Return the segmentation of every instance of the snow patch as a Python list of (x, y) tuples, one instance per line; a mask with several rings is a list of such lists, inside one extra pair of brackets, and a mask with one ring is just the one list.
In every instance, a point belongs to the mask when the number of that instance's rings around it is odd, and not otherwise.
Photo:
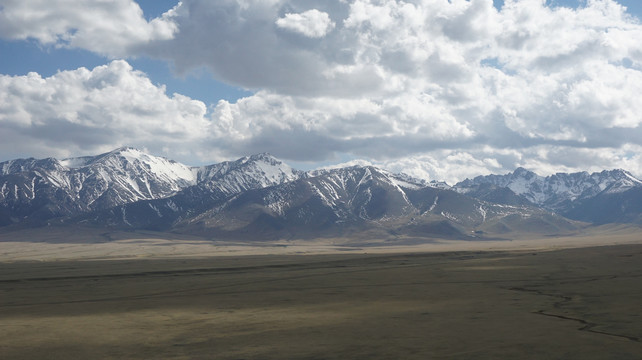
[(428, 210), (428, 212), (432, 212), (434, 210), (438, 203), (439, 197), (440, 196), (436, 196), (433, 203)]
[(480, 205), (478, 210), (482, 216), (482, 222), (485, 222), (486, 220), (487, 212), (482, 205)]
[(125, 207), (121, 207), (122, 219), (124, 223), (131, 227), (132, 225), (127, 221), (126, 216), (126, 211)]
[(159, 218), (163, 216), (157, 207), (153, 205), (150, 203), (148, 203), (149, 207), (153, 210), (154, 210), (157, 215)]

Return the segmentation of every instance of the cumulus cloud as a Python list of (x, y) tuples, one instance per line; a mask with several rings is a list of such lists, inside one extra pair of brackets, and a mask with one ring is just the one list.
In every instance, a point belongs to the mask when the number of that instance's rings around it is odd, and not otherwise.
[(0, 38), (16, 40), (34, 39), (44, 45), (80, 48), (110, 56), (123, 56), (130, 55), (136, 46), (153, 41), (170, 39), (178, 29), (171, 19), (172, 11), (150, 21), (145, 20), (142, 10), (134, 0), (97, 1), (89, 0), (3, 0), (0, 4)]
[(544, 176), (560, 172), (570, 173), (583, 171), (598, 172), (607, 169), (622, 168), (640, 176), (642, 172), (642, 145), (629, 145), (612, 148), (577, 148), (573, 147), (541, 145), (527, 148), (513, 149), (498, 149), (487, 145), (461, 150), (438, 150), (387, 161), (376, 161), (372, 164), (397, 172), (403, 172), (420, 179), (437, 180), (443, 180), (452, 185), (466, 178), (472, 178), (479, 175), (500, 174), (511, 172), (518, 167), (523, 167)]
[(320, 38), (326, 35), (335, 25), (331, 20), (328, 14), (315, 9), (312, 9), (299, 14), (293, 13), (288, 13), (283, 17), (276, 20), (276, 25), (280, 28), (288, 30), (312, 38)]
[(472, 130), (432, 102), (432, 98), (421, 94), (417, 98), (405, 97), (375, 100), (365, 98), (359, 99), (345, 99), (326, 97), (311, 98), (279, 95), (266, 92), (260, 92), (252, 96), (241, 99), (235, 103), (220, 101), (214, 109), (214, 131), (221, 135), (225, 134), (239, 140), (260, 135), (266, 128), (289, 129), (300, 127), (306, 131), (323, 133), (341, 140), (366, 139), (378, 136), (391, 136), (416, 135), (437, 141), (452, 139), (464, 139), (475, 135)]
[[(542, 0), (506, 0), (498, 11), (491, 0), (416, 1), (368, 0), (311, 2), (282, 0), (184, 0), (157, 20), (145, 21), (138, 7), (131, 1), (119, 0), (96, 10), (80, 7), (64, 14), (37, 15), (30, 2), (8, 2), (0, 12), (0, 37), (16, 39), (33, 37), (44, 43), (85, 48), (108, 55), (150, 56), (171, 61), (179, 73), (206, 67), (221, 81), (255, 91), (253, 95), (234, 102), (221, 101), (211, 105), (207, 114), (197, 111), (176, 117), (198, 131), (181, 136), (191, 139), (197, 136), (200, 156), (219, 159), (266, 151), (287, 160), (320, 161), (348, 155), (424, 177), (452, 181), (481, 173), (502, 172), (522, 166), (545, 173), (598, 167), (626, 167), (642, 175), (637, 154), (642, 143), (642, 103), (638, 98), (642, 90), (642, 25), (614, 0), (588, 0), (575, 9), (553, 6)], [(17, 96), (4, 103), (7, 123), (35, 128), (44, 118), (73, 124), (73, 106), (46, 105), (43, 109), (28, 107)], [(99, 108), (107, 105), (108, 113), (134, 120), (136, 111), (120, 113), (97, 98), (92, 117), (101, 119)], [(195, 103), (190, 99), (164, 95), (161, 88), (152, 86), (166, 104)], [(29, 15), (22, 19), (8, 15), (10, 9), (20, 9)], [(102, 16), (130, 8), (127, 17)], [(86, 83), (82, 88), (89, 94), (95, 91)], [(45, 96), (44, 104), (56, 103)]]
[(21, 150), (34, 156), (66, 156), (76, 153), (88, 153), (110, 150), (118, 146), (134, 144), (160, 153), (171, 150), (180, 153), (185, 144), (201, 141), (208, 132), (209, 122), (205, 117), (207, 107), (203, 103), (178, 94), (167, 96), (164, 87), (152, 84), (145, 74), (134, 70), (127, 62), (121, 60), (89, 70), (84, 68), (71, 71), (63, 71), (45, 79), (35, 72), (22, 76), (0, 76), (0, 141), (3, 153)]
[[(466, 176), (512, 169), (517, 166), (526, 166), (545, 172), (594, 166), (580, 160), (580, 153), (607, 153), (614, 162), (594, 160), (604, 167), (632, 165), (630, 158), (615, 155), (622, 146), (640, 144), (642, 140), (639, 94), (641, 90), (640, 43), (642, 27), (613, 0), (594, 0), (577, 9), (550, 7), (540, 0), (507, 1), (502, 11), (497, 11), (489, 0), (412, 3), (352, 1), (330, 36), (319, 43), (302, 46), (300, 51), (308, 51), (313, 45), (313, 74), (322, 74), (325, 79), (309, 89), (305, 84), (315, 84), (308, 74), (296, 74), (292, 78), (302, 80), (295, 95), (266, 79), (265, 90), (234, 104), (218, 103), (212, 119), (219, 129), (225, 124), (243, 145), (265, 144), (264, 137), (295, 135), (294, 139), (316, 140), (326, 151), (297, 149), (295, 155), (282, 148), (273, 148), (284, 157), (313, 159), (333, 156), (337, 152), (346, 152), (390, 165), (406, 163), (404, 170), (433, 178)], [(568, 150), (576, 164), (556, 164), (554, 157), (542, 156), (547, 148)], [(344, 81), (364, 70), (371, 83)], [(281, 44), (290, 51), (300, 44)], [(339, 10), (331, 18), (339, 19)]]

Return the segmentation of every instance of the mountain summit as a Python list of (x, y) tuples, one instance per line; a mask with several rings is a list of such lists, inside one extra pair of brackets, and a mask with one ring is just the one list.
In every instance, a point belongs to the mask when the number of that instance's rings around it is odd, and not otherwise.
[(2, 191), (0, 191), (0, 224), (6, 225), (27, 220), (44, 219), (63, 216), (71, 216), (142, 200), (162, 198), (172, 195), (184, 188), (195, 184), (195, 172), (188, 166), (160, 157), (153, 156), (132, 148), (121, 148), (101, 155), (59, 160), (51, 158), (41, 160), (29, 159), (20, 159), (0, 163)]
[(514, 172), (503, 175), (495, 175), (479, 176), (473, 179), (467, 179), (455, 185), (453, 189), (463, 194), (488, 200), (502, 202), (498, 199), (489, 197), (489, 189), (506, 191), (510, 191), (514, 195), (508, 197), (513, 201), (517, 201), (516, 198), (520, 198), (522, 203), (528, 203), (546, 208), (554, 211), (563, 212), (569, 209), (573, 203), (597, 196), (598, 194), (621, 193), (636, 187), (642, 186), (642, 182), (626, 171), (619, 169), (590, 174), (586, 172), (570, 173), (559, 173), (545, 177), (540, 176), (523, 168), (518, 168)]

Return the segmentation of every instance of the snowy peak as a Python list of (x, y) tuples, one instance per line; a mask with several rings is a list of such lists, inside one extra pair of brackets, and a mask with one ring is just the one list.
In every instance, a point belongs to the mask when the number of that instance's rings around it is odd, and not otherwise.
[(282, 164), (282, 161), (281, 161), (270, 154), (266, 152), (262, 153), (260, 153), (249, 156), (242, 157), (242, 158), (238, 160), (241, 162), (263, 162), (275, 165), (280, 164)]
[(247, 191), (227, 198), (205, 211), (179, 221), (176, 231), (218, 237), (249, 238), (344, 237), (349, 237), (352, 232), (366, 231), (370, 237), (373, 231), (389, 236), (401, 236), (447, 238), (470, 238), (472, 233), (483, 233), (487, 230), (517, 231), (530, 225), (529, 231), (539, 231), (546, 227), (545, 231), (550, 233), (560, 230), (560, 226), (573, 225), (547, 211), (529, 207), (490, 204), (447, 190), (435, 188), (407, 176), (395, 174), (370, 166), (353, 166), (342, 168), (320, 170), (298, 180), (264, 188)]
[(481, 189), (486, 189), (489, 185), (499, 188), (505, 188), (534, 204), (553, 210), (562, 210), (570, 204), (575, 201), (593, 197), (603, 192), (608, 193), (616, 193), (623, 192), (635, 187), (642, 186), (642, 181), (637, 179), (628, 172), (620, 169), (604, 171), (597, 173), (590, 174), (586, 172), (570, 173), (559, 173), (545, 177), (540, 176), (523, 168), (518, 168), (514, 172), (503, 175), (497, 175), (479, 176), (471, 180), (467, 179), (455, 185), (454, 189), (459, 192), (473, 196), (479, 195)]
[(123, 158), (129, 161), (133, 162), (138, 160), (143, 161), (148, 158), (152, 156), (143, 152), (143, 151), (130, 147), (122, 147), (106, 153), (96, 156), (92, 162), (93, 163), (104, 161), (109, 161), (109, 159)]
[(288, 165), (268, 154), (264, 153), (241, 158), (235, 161), (229, 161), (203, 167), (197, 169), (197, 180), (200, 187), (214, 191), (219, 191), (225, 194), (232, 194), (241, 192), (246, 190), (262, 188), (293, 181), (305, 176), (305, 173), (294, 169)]
[(245, 160), (243, 168), (247, 171), (249, 171), (250, 176), (253, 176), (257, 178), (262, 178), (262, 184), (265, 186), (269, 186), (295, 180), (301, 177), (303, 173), (292, 168), (288, 165), (266, 153), (262, 153), (242, 159)]
[(123, 164), (126, 171), (132, 169), (134, 173), (140, 173), (141, 171), (151, 176), (170, 182), (183, 183), (178, 187), (183, 187), (188, 185), (192, 185), (196, 183), (196, 178), (192, 168), (183, 164), (161, 157), (153, 156), (133, 148), (123, 148), (115, 153), (110, 153), (110, 156), (102, 159), (107, 162), (106, 159), (119, 161), (116, 163), (112, 162), (112, 164)]
[(30, 171), (37, 169), (42, 169), (50, 171), (59, 171), (64, 170), (64, 165), (55, 158), (51, 158), (39, 159), (29, 158), (27, 159), (21, 159), (11, 160), (0, 163), (0, 175), (16, 174), (21, 172)]
[(192, 168), (168, 159), (151, 155), (137, 149), (130, 147), (124, 147), (93, 157), (88, 157), (72, 158), (63, 160), (63, 164), (68, 164), (67, 166), (71, 168), (96, 167), (105, 167), (135, 174), (141, 173), (148, 174), (171, 181), (182, 181), (191, 184), (196, 184), (196, 178)]
[[(106, 220), (100, 224), (125, 224), (130, 227), (147, 228), (153, 225), (166, 230), (179, 223), (189, 227), (193, 220), (216, 226), (217, 221), (232, 223), (243, 217), (269, 227), (275, 224), (286, 227), (293, 222), (305, 227), (312, 223), (322, 226), (333, 224), (369, 224), (382, 221), (409, 221), (418, 226), (433, 221), (472, 226), (507, 216), (538, 216), (555, 212), (567, 214), (571, 209), (604, 211), (602, 206), (591, 206), (586, 200), (599, 198), (613, 204), (613, 209), (621, 208), (625, 202), (640, 203), (629, 199), (632, 193), (642, 192), (642, 182), (624, 170), (612, 170), (593, 173), (560, 173), (544, 177), (521, 167), (509, 174), (481, 176), (463, 181), (452, 187), (443, 182), (419, 180), (404, 174), (397, 174), (369, 165), (358, 165), (305, 172), (294, 169), (270, 154), (262, 153), (202, 167), (190, 167), (128, 146), (99, 155), (62, 159), (18, 159), (0, 163), (0, 226), (35, 219), (82, 216)], [(627, 212), (628, 220), (642, 213), (629, 205)], [(586, 219), (580, 214), (576, 219)]]
[(617, 170), (603, 171), (600, 173), (593, 174), (601, 189), (606, 193), (618, 193), (623, 192), (635, 187), (642, 186), (642, 181), (634, 177), (633, 175), (626, 171), (621, 169), (615, 169)]
[(543, 194), (543, 190), (545, 179), (532, 172), (520, 167), (513, 172), (503, 175), (495, 175), (479, 176), (472, 179), (467, 179), (457, 184), (453, 188), (455, 191), (473, 196), (475, 192), (481, 187), (486, 185), (490, 185), (501, 188), (507, 188), (516, 194), (524, 197), (530, 202), (537, 204), (541, 203), (546, 199)]
[(5, 224), (34, 216), (42, 219), (61, 216), (70, 216), (85, 212), (108, 208), (138, 201), (163, 198), (173, 195), (188, 186), (196, 184), (196, 176), (190, 167), (164, 158), (150, 155), (136, 149), (127, 147), (99, 155), (65, 159), (61, 161), (51, 158), (39, 160), (33, 159), (19, 159), (0, 164), (1, 173), (0, 186), (4, 189), (0, 195), (0, 206), (8, 211), (10, 220), (0, 219)]
[(356, 218), (367, 219), (377, 219), (387, 216), (399, 216), (407, 214), (413, 209), (406, 191), (420, 189), (426, 186), (423, 181), (415, 179), (403, 174), (393, 174), (387, 171), (371, 166), (353, 166), (346, 168), (331, 169), (315, 172), (316, 176), (302, 180), (310, 184), (316, 195), (322, 202), (332, 209), (338, 219), (343, 214), (350, 214)]
[(453, 188), (444, 181), (431, 180), (428, 184), (430, 187), (445, 190), (450, 190)]
[(89, 207), (109, 207), (141, 200), (155, 199), (170, 196), (184, 188), (196, 184), (196, 176), (190, 167), (162, 157), (153, 156), (131, 147), (125, 147), (93, 157), (88, 157), (65, 159), (66, 163), (72, 166), (69, 172), (71, 190), (86, 201)]
[(218, 206), (188, 222), (190, 224), (197, 224), (193, 229), (209, 229), (214, 232), (223, 229), (251, 233), (258, 228), (265, 234), (266, 229), (279, 232), (281, 228), (296, 231), (323, 231), (339, 226), (376, 221), (410, 214), (414, 209), (405, 193), (404, 187), (420, 187), (409, 179), (403, 179), (383, 170), (369, 166), (352, 166), (352, 167), (315, 171), (296, 180), (252, 190), (231, 197), (222, 206)]
[(196, 184), (196, 176), (192, 168), (174, 161), (161, 157), (154, 156), (132, 147), (122, 147), (112, 151), (95, 156), (87, 156), (71, 158), (67, 158), (60, 161), (61, 165), (69, 169), (77, 169), (77, 171), (88, 168), (106, 168), (123, 172), (128, 172), (134, 174), (141, 172), (145, 174), (149, 174), (172, 181), (182, 181), (191, 184)]
[(511, 174), (513, 178), (523, 178), (528, 180), (531, 179), (538, 177), (538, 175), (533, 172), (526, 169), (522, 167), (519, 167)]
[(80, 168), (103, 162), (107, 162), (114, 159), (122, 156), (130, 159), (141, 158), (145, 155), (142, 151), (131, 147), (121, 147), (105, 153), (94, 156), (86, 156), (67, 158), (60, 160), (61, 164), (72, 169)]

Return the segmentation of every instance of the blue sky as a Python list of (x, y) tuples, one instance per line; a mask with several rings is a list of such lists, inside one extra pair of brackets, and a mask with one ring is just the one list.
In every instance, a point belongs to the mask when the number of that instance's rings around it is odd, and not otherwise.
[(233, 0), (214, 2), (188, 0), (171, 12), (178, 2), (165, 0), (118, 0), (99, 10), (88, 1), (80, 1), (77, 9), (68, 9), (62, 1), (52, 0), (46, 9), (0, 1), (0, 85), (0, 161), (18, 157), (73, 156), (93, 154), (126, 144), (196, 165), (267, 151), (297, 167), (309, 168), (341, 162), (368, 162), (425, 178), (453, 180), (482, 173), (497, 173), (523, 166), (540, 173), (624, 167), (642, 176), (639, 92), (642, 2), (633, 0), (513, 0), (508, 7), (500, 0), (426, 0), (410, 7), (395, 1), (371, 2), (366, 0), (317, 2), (305, 1), (246, 2), (245, 8)]

